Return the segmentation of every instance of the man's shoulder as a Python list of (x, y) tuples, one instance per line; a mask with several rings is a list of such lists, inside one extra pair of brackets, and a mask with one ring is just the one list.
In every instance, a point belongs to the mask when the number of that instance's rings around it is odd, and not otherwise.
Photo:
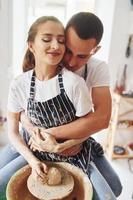
[(92, 87), (103, 86), (108, 86), (109, 84), (110, 77), (109, 73), (109, 69), (108, 66), (105, 61), (100, 60), (93, 57), (91, 58), (90, 58), (87, 64), (88, 72), (86, 82), (88, 82)]
[(73, 83), (72, 82), (74, 83), (82, 81), (83, 78), (71, 71), (65, 68), (63, 68), (62, 72), (63, 76), (63, 79), (67, 80), (67, 83), (69, 79), (69, 83)]
[(94, 57), (92, 57), (88, 60), (87, 65), (87, 67), (91, 67), (92, 68), (100, 66), (105, 66), (106, 68), (107, 64), (105, 61), (98, 59)]
[(78, 70), (76, 71), (76, 75), (77, 74), (82, 77), (84, 77), (85, 69), (85, 68), (87, 65), (87, 74), (91, 75), (98, 72), (99, 71), (106, 71), (108, 70), (108, 66), (105, 61), (103, 61), (94, 57), (93, 57), (89, 58), (89, 59), (85, 65)]

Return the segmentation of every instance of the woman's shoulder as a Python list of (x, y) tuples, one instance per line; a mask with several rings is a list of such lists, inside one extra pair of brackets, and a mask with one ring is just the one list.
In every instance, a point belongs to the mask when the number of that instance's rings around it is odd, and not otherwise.
[(15, 77), (14, 80), (16, 82), (18, 82), (30, 80), (33, 72), (33, 70), (28, 70), (30, 71), (24, 72)]
[(24, 86), (29, 84), (30, 82), (33, 71), (34, 70), (29, 70), (31, 71), (24, 72), (20, 74), (15, 77), (14, 78), (11, 83), (11, 85), (18, 88), (19, 87), (24, 87)]

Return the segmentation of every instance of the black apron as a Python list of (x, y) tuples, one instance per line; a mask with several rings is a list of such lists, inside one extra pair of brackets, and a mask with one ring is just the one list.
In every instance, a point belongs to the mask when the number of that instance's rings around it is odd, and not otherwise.
[[(34, 100), (35, 92), (35, 72), (34, 70), (32, 76), (31, 80), (30, 93), (30, 98), (28, 99), (27, 110), (27, 114), (33, 124), (36, 126), (47, 128), (55, 127), (61, 125), (66, 124), (73, 121), (77, 119), (76, 115), (75, 117), (76, 111), (72, 103), (66, 93), (64, 88), (62, 75), (60, 72), (58, 75), (58, 81), (60, 90), (60, 94), (59, 94), (55, 97), (44, 102), (38, 102)], [(103, 151), (99, 145), (94, 139), (90, 137), (89, 139), (84, 142), (83, 142), (81, 151), (76, 155), (74, 156), (63, 156), (55, 153), (41, 152), (37, 151), (33, 152), (36, 157), (41, 160), (45, 160), (55, 162), (67, 162), (80, 168), (86, 173), (87, 173), (89, 177), (89, 166), (90, 162), (93, 158), (93, 156), (95, 156), (103, 154)], [(27, 145), (30, 138), (30, 137), (27, 131), (23, 129), (24, 133), (23, 132), (24, 138), (25, 142), (26, 140)], [(94, 150), (97, 149), (97, 152)]]

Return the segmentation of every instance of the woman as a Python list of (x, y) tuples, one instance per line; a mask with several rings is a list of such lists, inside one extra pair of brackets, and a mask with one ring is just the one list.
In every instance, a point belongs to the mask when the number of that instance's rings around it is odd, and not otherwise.
[[(33, 124), (38, 127), (51, 128), (49, 127), (57, 126), (68, 123), (76, 119), (76, 118), (84, 115), (91, 111), (91, 106), (86, 85), (83, 79), (79, 77), (71, 72), (63, 68), (59, 64), (63, 57), (65, 50), (65, 42), (64, 29), (60, 21), (53, 17), (41, 17), (33, 23), (29, 31), (28, 40), (28, 49), (25, 56), (24, 65), (24, 71), (28, 71), (15, 78), (12, 82), (9, 94), (8, 105), (8, 121), (9, 137), (12, 143), (21, 155), (25, 158), (32, 168), (32, 172), (36, 178), (43, 178), (45, 172), (47, 174), (47, 166), (39, 160), (64, 161), (64, 157), (57, 154), (47, 153), (39, 153), (37, 150), (33, 155), (33, 153), (26, 144), (29, 140), (29, 135), (26, 131), (24, 134), (25, 142), (19, 133), (19, 120), (21, 111), (25, 110), (32, 123)], [(74, 163), (78, 156), (75, 158), (65, 158), (69, 163)], [(27, 66), (27, 57), (30, 62)]]

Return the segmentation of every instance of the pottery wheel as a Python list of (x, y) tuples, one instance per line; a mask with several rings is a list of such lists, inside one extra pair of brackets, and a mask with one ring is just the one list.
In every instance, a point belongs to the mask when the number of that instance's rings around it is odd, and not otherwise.
[(67, 196), (73, 191), (74, 185), (74, 180), (70, 173), (62, 168), (57, 168), (60, 170), (61, 176), (61, 184), (57, 185), (51, 186), (46, 183), (41, 183), (40, 181), (36, 181), (33, 177), (34, 176), (30, 175), (27, 181), (27, 186), (29, 190), (33, 195), (39, 199), (44, 200), (52, 200), (61, 199)]

